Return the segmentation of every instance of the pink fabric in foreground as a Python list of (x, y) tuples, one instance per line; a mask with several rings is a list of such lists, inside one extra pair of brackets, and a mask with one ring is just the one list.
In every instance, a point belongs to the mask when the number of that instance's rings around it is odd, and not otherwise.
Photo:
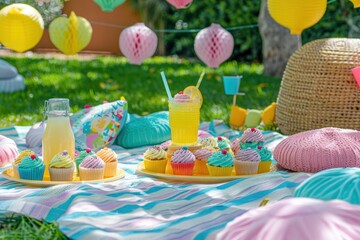
[(16, 144), (13, 140), (2, 135), (0, 135), (0, 167), (7, 166), (5, 165), (9, 164), (16, 159), (15, 158), (18, 156), (18, 149)]
[(284, 168), (300, 172), (317, 172), (326, 169), (344, 167), (360, 167), (360, 132), (354, 130), (334, 128), (323, 128), (321, 129), (313, 130), (300, 133), (290, 136), (278, 144), (275, 149), (273, 155), (277, 162)]
[(217, 240), (252, 240), (256, 239), (267, 240), (315, 240), (328, 240), (359, 239), (360, 233), (360, 206), (356, 205), (352, 205), (344, 201), (339, 200), (335, 200), (327, 202), (308, 198), (292, 198), (283, 200), (267, 206), (253, 209), (230, 222), (226, 226), (216, 237)]

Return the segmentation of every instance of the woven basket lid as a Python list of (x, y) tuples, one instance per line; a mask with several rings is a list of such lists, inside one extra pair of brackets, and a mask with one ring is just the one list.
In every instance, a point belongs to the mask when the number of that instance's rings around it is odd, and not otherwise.
[(324, 39), (311, 42), (305, 45), (295, 52), (289, 60), (283, 76), (282, 82), (277, 101), (276, 116), (276, 122), (283, 134), (292, 134), (313, 129), (317, 129), (325, 127), (331, 127), (348, 128), (360, 130), (360, 91), (352, 74), (351, 69), (360, 65), (360, 39)]
[(274, 151), (274, 157), (281, 166), (292, 171), (307, 172), (317, 172), (326, 169), (342, 167), (360, 167), (360, 132), (354, 130), (334, 128), (322, 128), (324, 129), (312, 130), (292, 135), (285, 139), (277, 145)]

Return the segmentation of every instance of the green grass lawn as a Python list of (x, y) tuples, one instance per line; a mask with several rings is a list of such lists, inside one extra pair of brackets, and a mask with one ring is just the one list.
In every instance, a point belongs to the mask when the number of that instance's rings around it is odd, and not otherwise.
[[(58, 59), (52, 58), (46, 59), (39, 56), (30, 58), (22, 57), (4, 57), (3, 59), (16, 66), (19, 72), (25, 77), (26, 90), (13, 93), (0, 93), (0, 127), (7, 127), (15, 125), (31, 125), (41, 120), (44, 100), (56, 97), (70, 98), (71, 104), (71, 109), (73, 113), (83, 108), (84, 104), (96, 105), (101, 103), (105, 100), (110, 101), (118, 100), (121, 96), (125, 96), (129, 104), (129, 112), (144, 115), (157, 111), (168, 109), (167, 102), (167, 96), (160, 75), (160, 71), (165, 71), (173, 95), (182, 90), (189, 85), (195, 85), (204, 67), (201, 63), (173, 57), (156, 57), (146, 61), (141, 65), (130, 65), (124, 57), (100, 57), (90, 60), (84, 60), (80, 58)], [(232, 102), (232, 96), (225, 95), (222, 79), (223, 75), (243, 74), (240, 90), (247, 95), (238, 97), (238, 105), (245, 108), (256, 108), (261, 109), (276, 100), (280, 84), (280, 79), (267, 77), (262, 75), (263, 67), (259, 64), (238, 64), (234, 61), (224, 64), (217, 70), (206, 68), (207, 73), (200, 87), (204, 101), (201, 111), (202, 120), (220, 119), (227, 120)]]
[[(166, 93), (160, 75), (160, 71), (165, 71), (173, 95), (189, 85), (195, 85), (204, 67), (201, 63), (173, 57), (155, 57), (139, 66), (128, 64), (125, 58), (117, 57), (100, 57), (90, 60), (84, 60), (76, 57), (65, 60), (52, 58), (46, 59), (39, 56), (30, 58), (22, 57), (4, 57), (5, 60), (17, 67), (18, 71), (25, 77), (26, 90), (8, 94), (0, 93), (0, 128), (16, 125), (31, 125), (41, 120), (44, 100), (56, 97), (70, 98), (72, 113), (82, 109), (85, 104), (96, 105), (101, 103), (105, 100), (110, 101), (118, 100), (123, 95), (128, 100), (130, 113), (145, 115), (152, 112), (168, 109)], [(201, 111), (201, 119), (207, 121), (214, 119), (228, 120), (232, 97), (225, 95), (221, 76), (241, 74), (243, 78), (240, 88), (240, 92), (245, 92), (246, 96), (238, 97), (238, 105), (244, 108), (251, 108), (262, 109), (277, 99), (281, 79), (262, 76), (263, 66), (259, 64), (250, 64), (230, 62), (224, 64), (217, 70), (206, 68), (207, 73), (200, 87), (204, 101)], [(65, 239), (64, 235), (59, 231), (55, 224), (42, 222), (23, 216), (0, 218), (0, 239)]]

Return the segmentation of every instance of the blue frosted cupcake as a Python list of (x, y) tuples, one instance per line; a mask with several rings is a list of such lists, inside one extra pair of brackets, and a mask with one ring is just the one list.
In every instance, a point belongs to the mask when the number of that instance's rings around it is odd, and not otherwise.
[(271, 167), (272, 161), (272, 155), (271, 151), (264, 147), (260, 146), (258, 146), (257, 151), (260, 157), (260, 161), (261, 160), (258, 167), (258, 173), (262, 173), (269, 172)]
[(225, 149), (218, 152), (216, 152), (211, 156), (208, 158), (207, 165), (210, 176), (230, 176), (232, 173), (234, 164), (234, 160), (233, 155), (228, 152)]
[(20, 179), (35, 180), (42, 180), (44, 174), (45, 166), (42, 160), (38, 158), (34, 153), (33, 155), (24, 157), (20, 164), (19, 164), (18, 168)]

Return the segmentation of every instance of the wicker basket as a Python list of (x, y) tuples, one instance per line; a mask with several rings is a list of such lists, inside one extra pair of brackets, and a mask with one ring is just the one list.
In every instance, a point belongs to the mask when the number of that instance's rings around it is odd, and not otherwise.
[(326, 127), (333, 127), (346, 128), (360, 130), (360, 91), (352, 74), (351, 69), (360, 65), (360, 40), (356, 39), (325, 39), (313, 41), (305, 45), (293, 54), (290, 59), (285, 70), (277, 102), (276, 117), (276, 121), (281, 131), (285, 134), (293, 134), (308, 130)]

